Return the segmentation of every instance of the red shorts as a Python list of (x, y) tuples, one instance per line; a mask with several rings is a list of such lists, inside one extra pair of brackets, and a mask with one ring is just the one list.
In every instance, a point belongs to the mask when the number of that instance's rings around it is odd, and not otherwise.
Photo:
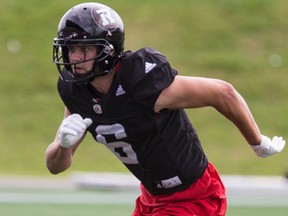
[(218, 173), (214, 167), (210, 162), (207, 168), (202, 176), (186, 190), (177, 192), (172, 194), (164, 195), (152, 195), (144, 188), (142, 184), (140, 185), (142, 194), (137, 198), (136, 203), (136, 207), (132, 215), (133, 216), (224, 216), (227, 208), (226, 195), (225, 188), (222, 182)]

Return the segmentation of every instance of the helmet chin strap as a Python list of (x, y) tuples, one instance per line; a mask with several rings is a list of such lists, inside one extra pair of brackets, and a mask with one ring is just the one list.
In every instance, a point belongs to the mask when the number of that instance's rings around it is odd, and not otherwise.
[[(75, 82), (76, 84), (81, 85), (86, 85), (88, 84), (98, 77), (100, 77), (104, 76), (113, 71), (113, 70), (108, 71), (104, 71), (99, 68), (98, 69), (98, 64), (95, 62), (91, 71), (87, 72), (86, 74), (80, 75), (75, 75), (77, 76), (77, 80)], [(82, 79), (81, 77), (82, 75)], [(103, 72), (100, 72), (101, 71)]]
[[(83, 81), (82, 86), (83, 84), (86, 85), (90, 83), (95, 79), (99, 77), (101, 77), (111, 73), (115, 71), (117, 72), (120, 68), (121, 64), (120, 64), (121, 62), (119, 57), (119, 60), (115, 62), (115, 63), (112, 69), (108, 71), (107, 69), (107, 71), (103, 71), (102, 73), (93, 72), (93, 69), (88, 73), (94, 74), (89, 78), (90, 79), (86, 82), (84, 82)], [(95, 72), (96, 68), (94, 70)], [(79, 83), (80, 84), (81, 86), (81, 83)], [(94, 68), (94, 67), (96, 66), (92, 67)]]

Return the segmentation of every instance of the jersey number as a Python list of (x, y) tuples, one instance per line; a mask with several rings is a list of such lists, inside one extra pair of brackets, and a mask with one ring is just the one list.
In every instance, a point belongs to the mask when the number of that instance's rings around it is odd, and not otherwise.
[[(138, 164), (137, 156), (135, 152), (132, 148), (131, 144), (125, 142), (120, 140), (127, 137), (124, 127), (120, 124), (114, 124), (112, 125), (100, 125), (96, 127), (96, 131), (97, 135), (96, 136), (96, 140), (100, 143), (105, 144), (122, 162), (126, 164)], [(111, 136), (118, 141), (112, 142), (107, 141), (109, 136), (110, 138)]]

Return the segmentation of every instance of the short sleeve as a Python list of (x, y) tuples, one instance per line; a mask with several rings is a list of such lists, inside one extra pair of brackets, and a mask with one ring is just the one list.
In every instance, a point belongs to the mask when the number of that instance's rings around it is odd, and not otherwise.
[(136, 103), (143, 105), (151, 109), (153, 109), (155, 103), (162, 90), (169, 86), (173, 81), (177, 74), (176, 70), (172, 69), (168, 61), (165, 56), (151, 48), (145, 48), (127, 56), (127, 58), (124, 57), (121, 72), (121, 82), (123, 86), (128, 92)]

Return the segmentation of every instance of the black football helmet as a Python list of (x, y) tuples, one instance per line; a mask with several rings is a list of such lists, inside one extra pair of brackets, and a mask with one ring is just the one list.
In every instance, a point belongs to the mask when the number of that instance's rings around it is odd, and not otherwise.
[[(66, 12), (59, 22), (58, 31), (58, 37), (54, 38), (53, 49), (53, 60), (56, 64), (58, 70), (62, 79), (68, 82), (74, 82), (78, 84), (87, 84), (97, 77), (102, 76), (110, 72), (114, 69), (122, 55), (124, 50), (124, 26), (121, 17), (111, 8), (102, 4), (96, 3), (83, 3), (75, 6)], [(69, 62), (68, 54), (69, 46), (78, 46), (82, 47), (89, 46), (95, 46), (97, 51), (95, 58), (89, 59), (85, 59), (81, 62), (73, 63)], [(85, 74), (78, 74), (73, 72), (72, 67), (73, 67), (80, 63), (86, 62), (88, 61), (95, 61), (92, 70)], [(68, 71), (68, 76), (63, 74), (63, 70)]]

